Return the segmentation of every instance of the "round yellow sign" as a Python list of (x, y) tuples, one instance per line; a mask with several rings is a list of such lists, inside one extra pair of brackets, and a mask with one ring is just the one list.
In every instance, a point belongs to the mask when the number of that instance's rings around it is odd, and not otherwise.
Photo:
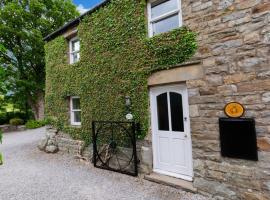
[(237, 102), (230, 102), (232, 103), (228, 103), (225, 107), (224, 110), (226, 115), (229, 117), (234, 118), (238, 118), (242, 116), (243, 116), (243, 115), (245, 111), (244, 106)]

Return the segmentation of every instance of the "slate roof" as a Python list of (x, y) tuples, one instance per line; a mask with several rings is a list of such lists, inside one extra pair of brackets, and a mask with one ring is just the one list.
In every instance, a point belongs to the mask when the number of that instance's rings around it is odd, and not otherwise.
[(70, 28), (74, 26), (77, 26), (84, 17), (94, 12), (105, 5), (109, 2), (111, 1), (109, 0), (103, 0), (103, 1), (86, 12), (80, 16), (71, 21), (67, 23), (66, 24), (55, 31), (51, 33), (44, 38), (44, 41), (49, 41), (53, 39), (67, 31)]

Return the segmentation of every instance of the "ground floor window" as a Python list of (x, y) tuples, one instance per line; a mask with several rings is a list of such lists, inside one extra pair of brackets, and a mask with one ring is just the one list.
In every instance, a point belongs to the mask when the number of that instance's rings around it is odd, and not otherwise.
[(71, 97), (70, 102), (70, 111), (71, 117), (70, 115), (71, 121), (71, 125), (81, 125), (81, 113), (80, 98), (76, 96), (72, 96), (74, 97)]

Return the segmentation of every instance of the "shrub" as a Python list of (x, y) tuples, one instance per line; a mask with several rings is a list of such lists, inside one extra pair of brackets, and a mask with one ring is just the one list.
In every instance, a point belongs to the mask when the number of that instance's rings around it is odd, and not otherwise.
[(29, 129), (34, 129), (39, 128), (46, 125), (46, 121), (44, 120), (29, 120), (26, 124), (26, 128)]
[(33, 118), (33, 114), (29, 111), (28, 113), (22, 112), (12, 112), (0, 113), (0, 125), (7, 124), (9, 123), (11, 119), (15, 118), (19, 118), (25, 120), (23, 121), (27, 121), (32, 118)]
[(24, 124), (24, 120), (19, 118), (12, 118), (14, 119), (10, 119), (9, 124), (15, 126), (23, 125)]

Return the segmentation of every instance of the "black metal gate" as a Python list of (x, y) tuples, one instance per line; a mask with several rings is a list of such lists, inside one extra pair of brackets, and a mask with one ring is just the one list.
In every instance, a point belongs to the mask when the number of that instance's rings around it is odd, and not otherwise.
[(136, 126), (134, 122), (126, 122), (104, 121), (92, 121), (93, 139), (93, 162), (95, 167), (113, 171), (122, 173), (134, 176), (138, 175), (137, 161), (136, 142)]

